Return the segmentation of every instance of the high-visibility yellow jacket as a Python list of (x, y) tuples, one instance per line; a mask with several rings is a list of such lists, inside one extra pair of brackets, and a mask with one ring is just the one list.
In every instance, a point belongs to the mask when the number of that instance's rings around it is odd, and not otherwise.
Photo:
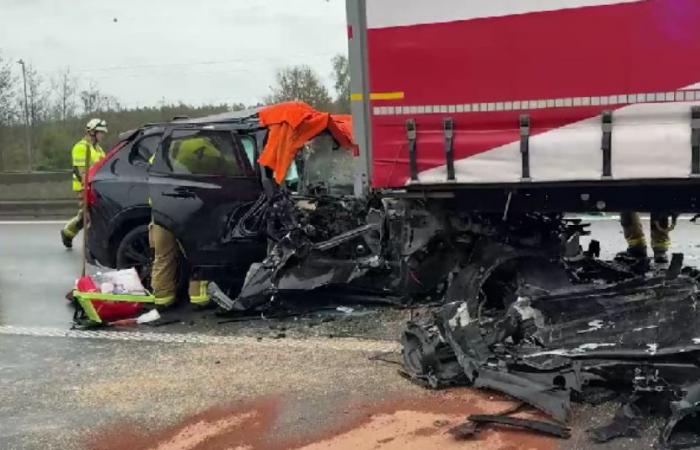
[[(72, 165), (78, 169), (83, 179), (85, 176), (85, 169), (87, 160), (88, 150), (90, 153), (90, 164), (91, 166), (105, 157), (105, 153), (98, 143), (93, 146), (87, 139), (83, 138), (72, 147)], [(72, 184), (73, 191), (81, 191), (83, 187), (82, 183), (74, 173)]]
[(175, 143), (170, 149), (172, 160), (181, 166), (183, 169), (192, 174), (221, 175), (228, 175), (231, 169), (230, 165), (230, 161), (227, 161), (217, 147), (213, 145), (209, 138), (205, 137), (191, 137)]

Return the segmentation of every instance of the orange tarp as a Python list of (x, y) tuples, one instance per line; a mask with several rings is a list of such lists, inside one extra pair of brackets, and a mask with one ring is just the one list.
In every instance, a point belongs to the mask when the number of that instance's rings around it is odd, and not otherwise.
[(352, 120), (350, 115), (333, 115), (315, 110), (304, 102), (287, 102), (263, 108), (259, 111), (259, 118), (260, 124), (268, 129), (267, 142), (258, 161), (262, 165), (273, 170), (276, 183), (281, 184), (285, 178), (287, 171), (292, 163), (297, 152), (310, 140), (325, 131), (329, 131), (340, 146), (352, 149), (355, 153), (358, 149), (352, 139)]

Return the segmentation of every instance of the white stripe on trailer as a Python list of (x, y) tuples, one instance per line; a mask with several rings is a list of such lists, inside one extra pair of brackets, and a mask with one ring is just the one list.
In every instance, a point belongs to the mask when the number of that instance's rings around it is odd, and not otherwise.
[(689, 86), (682, 89), (684, 90), (700, 90), (700, 82), (699, 82)]
[(477, 112), (516, 111), (525, 111), (541, 109), (566, 108), (592, 106), (603, 106), (608, 105), (613, 106), (655, 103), (672, 103), (700, 101), (700, 88), (691, 89), (700, 85), (699, 83), (690, 87), (675, 91), (670, 91), (647, 93), (624, 94), (586, 97), (572, 97), (531, 100), (512, 100), (493, 102), (485, 102), (461, 104), (429, 105), (375, 106), (372, 111), (375, 116), (398, 115), (435, 114), (443, 115), (450, 112), (462, 113)]
[[(674, 103), (631, 104), (615, 111), (612, 138), (612, 178), (616, 180), (669, 178), (686, 179), (691, 177), (690, 108), (698, 103)], [(577, 122), (530, 137), (530, 173), (532, 182), (581, 181), (591, 181), (600, 180), (602, 174), (601, 123), (599, 116)], [(455, 160), (454, 165), (457, 183), (516, 183), (521, 181), (522, 168), (519, 140), (467, 158)], [(419, 181), (410, 184), (443, 184), (447, 178), (446, 165), (419, 172)]]
[(585, 7), (640, 2), (649, 0), (436, 0), (414, 1), (408, 2), (404, 0), (367, 0), (367, 16), (368, 28), (382, 28), (423, 24), (452, 22), (456, 21), (490, 17), (494, 17)]

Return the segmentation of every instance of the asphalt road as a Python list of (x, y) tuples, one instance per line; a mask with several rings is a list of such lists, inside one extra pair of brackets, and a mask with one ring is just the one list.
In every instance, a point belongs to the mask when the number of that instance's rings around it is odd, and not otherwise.
[[(648, 422), (642, 440), (624, 439), (602, 446), (593, 446), (586, 437), (585, 428), (605, 423), (614, 413), (614, 404), (600, 408), (576, 407), (572, 440), (560, 441), (515, 431), (489, 432), (476, 441), (455, 443), (444, 432), (448, 424), (456, 424), (469, 412), (495, 412), (509, 405), (507, 400), (497, 395), (469, 390), (450, 390), (438, 393), (418, 388), (397, 375), (395, 364), (369, 360), (369, 356), (383, 355), (383, 359), (396, 360), (398, 330), (408, 315), (403, 311), (357, 310), (357, 314), (347, 315), (329, 312), (282, 321), (265, 320), (225, 323), (211, 311), (193, 311), (187, 306), (173, 312), (178, 322), (165, 327), (106, 331), (70, 331), (72, 311), (64, 299), (80, 269), (80, 250), (66, 251), (59, 240), (60, 223), (0, 223), (0, 449), (234, 448), (259, 449), (306, 448), (365, 449), (483, 448), (487, 449), (572, 448), (617, 449), (651, 447), (656, 437), (658, 422)], [(700, 265), (700, 239), (694, 225), (682, 220), (674, 234), (674, 251), (684, 251), (687, 263)], [(604, 257), (624, 248), (623, 237), (615, 220), (592, 220), (593, 237), (603, 242)]]
[(60, 222), (21, 222), (13, 223), (3, 222), (0, 226), (0, 325), (34, 326), (39, 327), (70, 327), (72, 320), (72, 310), (63, 297), (72, 287), (81, 269), (81, 243), (78, 238), (75, 243), (77, 247), (68, 252), (61, 243), (59, 232), (62, 227)]

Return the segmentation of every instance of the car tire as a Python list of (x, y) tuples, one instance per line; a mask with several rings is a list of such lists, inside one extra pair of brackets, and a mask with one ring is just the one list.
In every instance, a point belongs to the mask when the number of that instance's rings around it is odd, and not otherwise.
[(153, 253), (149, 245), (148, 232), (148, 225), (144, 224), (135, 227), (124, 235), (117, 248), (116, 257), (116, 263), (117, 269), (127, 269), (133, 267), (135, 268), (143, 284), (147, 289), (151, 289), (151, 270), (153, 259)]

